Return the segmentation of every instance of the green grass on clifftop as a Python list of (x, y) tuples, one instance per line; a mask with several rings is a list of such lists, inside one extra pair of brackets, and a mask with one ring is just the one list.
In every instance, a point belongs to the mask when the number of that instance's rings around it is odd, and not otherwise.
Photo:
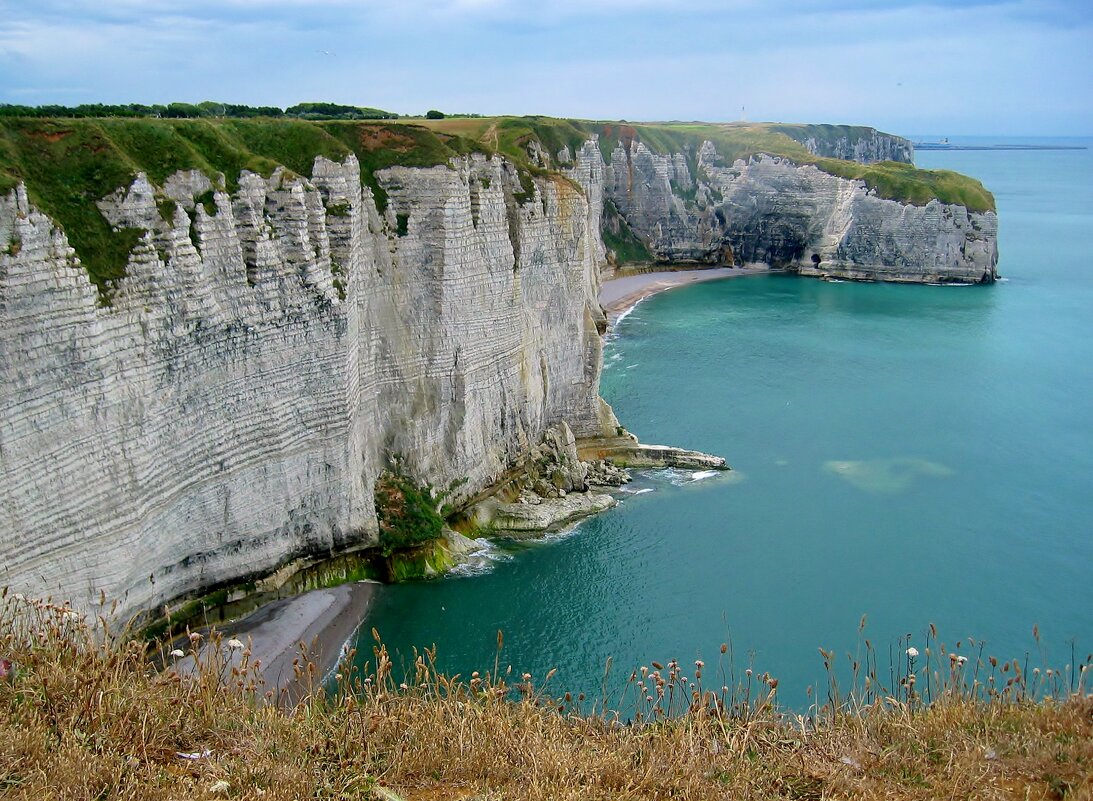
[[(531, 174), (544, 174), (543, 166), (531, 158), (532, 141), (537, 142), (553, 168), (569, 166), (558, 155), (567, 147), (571, 158), (595, 134), (604, 158), (609, 161), (617, 146), (638, 140), (658, 154), (682, 154), (696, 176), (698, 149), (709, 139), (728, 163), (768, 153), (845, 178), (860, 179), (881, 198), (922, 205), (933, 199), (966, 206), (971, 211), (994, 210), (994, 197), (977, 181), (953, 172), (918, 170), (913, 165), (885, 162), (867, 165), (813, 156), (798, 142), (771, 124), (656, 123), (598, 122), (540, 117), (457, 118), (405, 121), (313, 121), (279, 118), (229, 119), (80, 118), (0, 117), (0, 193), (25, 180), (32, 202), (60, 224), (103, 296), (108, 298), (110, 282), (124, 275), (128, 255), (141, 233), (137, 230), (113, 231), (94, 203), (129, 183), (142, 170), (157, 185), (177, 170), (199, 169), (215, 181), (223, 173), (225, 189), (234, 190), (243, 169), (268, 177), (278, 165), (309, 177), (317, 155), (340, 161), (352, 152), (361, 163), (363, 184), (371, 189), (382, 212), (388, 197), (375, 178), (376, 171), (395, 165), (431, 167), (472, 151), (502, 153), (518, 164), (524, 189), (517, 200), (532, 197)], [(832, 126), (804, 126), (822, 131)]]
[(320, 122), (280, 119), (137, 119), (117, 118), (83, 119), (0, 118), (0, 191), (7, 192), (23, 179), (33, 203), (60, 224), (95, 283), (106, 293), (110, 282), (125, 275), (127, 256), (141, 234), (137, 230), (113, 231), (96, 206), (96, 202), (130, 183), (142, 170), (157, 185), (178, 170), (198, 169), (216, 181), (222, 173), (227, 190), (235, 190), (241, 171), (248, 170), (269, 177), (279, 164), (300, 175), (310, 176), (317, 155), (340, 161), (353, 152), (362, 164), (362, 183), (372, 188), (382, 209), (387, 200), (372, 172), (392, 165), (433, 166), (479, 146), (462, 138), (409, 125), (345, 121)]
[(655, 123), (599, 122), (538, 117), (502, 117), (440, 120), (425, 123), (434, 131), (456, 133), (474, 139), (517, 160), (527, 160), (527, 144), (534, 138), (554, 160), (565, 145), (574, 154), (592, 134), (596, 134), (604, 160), (609, 162), (620, 141), (625, 146), (636, 139), (658, 154), (684, 154), (693, 175), (697, 172), (697, 152), (704, 141), (712, 141), (721, 157), (728, 163), (765, 154), (786, 158), (798, 164), (809, 164), (838, 177), (861, 180), (881, 198), (923, 206), (934, 198), (945, 203), (962, 205), (975, 212), (995, 211), (994, 196), (977, 180), (949, 171), (921, 170), (909, 164), (886, 162), (863, 165), (855, 162), (815, 156), (784, 131), (791, 127), (803, 136), (811, 136), (823, 141), (844, 136), (852, 138), (872, 129), (850, 126), (680, 122)]

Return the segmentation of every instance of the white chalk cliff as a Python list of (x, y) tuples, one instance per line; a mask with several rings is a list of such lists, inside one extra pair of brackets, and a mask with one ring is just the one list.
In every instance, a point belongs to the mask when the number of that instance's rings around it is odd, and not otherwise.
[(383, 217), (360, 180), (357, 162), (316, 161), (312, 179), (246, 174), (234, 198), (218, 190), (213, 216), (192, 200), (211, 186), (200, 173), (178, 174), (162, 189), (179, 203), (169, 224), (159, 217), (152, 186), (144, 176), (99, 204), (111, 222), (147, 229), (109, 306), (104, 306), (61, 230), (30, 204), (22, 187), (0, 200), (0, 242), (19, 244), (0, 256), (0, 534), (4, 554), (0, 583), (88, 603), (102, 591), (136, 611), (233, 579), (265, 573), (296, 555), (332, 552), (376, 540), (373, 485), (388, 456), (396, 453), (414, 474), (466, 497), (490, 485), (554, 424), (565, 420), (580, 437), (615, 431), (616, 421), (598, 394), (603, 316), (596, 300), (602, 254), (596, 215), (578, 186), (562, 178), (536, 180), (534, 198), (520, 205), (512, 195), (521, 188), (510, 163), (475, 155), (431, 169), (388, 168), (379, 178), (391, 198)]
[(997, 216), (993, 211), (973, 212), (962, 206), (932, 201), (922, 206), (882, 199), (862, 181), (835, 176), (810, 165), (799, 165), (778, 156), (761, 155), (727, 164), (710, 141), (701, 145), (692, 164), (685, 153), (658, 155), (638, 140), (626, 145), (618, 143), (607, 166), (605, 195), (657, 261), (717, 264), (765, 263), (814, 276), (905, 282), (991, 282), (997, 277)]
[[(529, 199), (511, 161), (473, 154), (433, 168), (390, 167), (375, 174), (390, 200), (381, 214), (352, 155), (341, 164), (318, 157), (310, 179), (280, 170), (268, 178), (245, 172), (231, 196), (200, 172), (177, 173), (157, 188), (143, 175), (98, 203), (110, 223), (145, 231), (108, 303), (104, 303), (62, 230), (29, 201), (24, 185), (0, 198), (0, 585), (93, 605), (101, 591), (131, 613), (235, 580), (267, 574), (298, 556), (332, 554), (377, 540), (374, 482), (393, 454), (415, 476), (466, 500), (491, 487), (526, 456), (552, 426), (565, 422), (579, 440), (615, 435), (618, 422), (598, 394), (605, 318), (596, 299), (605, 255), (599, 222), (606, 196), (656, 255), (664, 259), (790, 261), (801, 270), (914, 280), (979, 278), (994, 265), (995, 216), (932, 203), (921, 208), (878, 199), (858, 183), (768, 157), (725, 165), (710, 144), (697, 154), (702, 175), (692, 175), (685, 156), (657, 156), (637, 142), (605, 163), (594, 140), (564, 156), (568, 176), (537, 177)], [(215, 189), (215, 214), (194, 200)]]

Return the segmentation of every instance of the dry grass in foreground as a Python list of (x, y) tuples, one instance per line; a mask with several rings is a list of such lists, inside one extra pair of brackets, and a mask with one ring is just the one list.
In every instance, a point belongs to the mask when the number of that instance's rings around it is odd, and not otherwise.
[(812, 719), (783, 715), (774, 708), (777, 681), (755, 678), (756, 694), (702, 689), (702, 664), (686, 671), (676, 663), (634, 671), (629, 687), (642, 690), (642, 724), (626, 725), (575, 709), (576, 699), (553, 699), (533, 687), (528, 677), (507, 685), (504, 676), (453, 680), (437, 674), (427, 653), (418, 659), (415, 686), (396, 685), (386, 651), (378, 645), (371, 674), (341, 680), (357, 692), (315, 693), (290, 711), (267, 702), (241, 643), (220, 643), (219, 654), (233, 655), (240, 666), (225, 671), (221, 655), (190, 676), (156, 669), (155, 662), (171, 655), (151, 653), (145, 644), (110, 636), (103, 621), (86, 623), (68, 608), (8, 596), (0, 605), (0, 663), (0, 797), (7, 799), (396, 799), (443, 801), (449, 799), (929, 799), (1087, 799), (1093, 797), (1093, 702), (1080, 683), (1036, 703), (1024, 674), (995, 692), (970, 691), (957, 658), (926, 704), (909, 680), (932, 681), (911, 659), (901, 683), (903, 700), (873, 691), (870, 703), (841, 701)]

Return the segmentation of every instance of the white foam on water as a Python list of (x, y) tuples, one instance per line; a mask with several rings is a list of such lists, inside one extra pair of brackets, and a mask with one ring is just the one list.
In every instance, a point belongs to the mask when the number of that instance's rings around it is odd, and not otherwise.
[(681, 486), (691, 482), (691, 472), (672, 467), (668, 467), (651, 471), (650, 475), (656, 479), (668, 482), (674, 486)]
[(694, 472), (690, 481), (695, 482), (710, 478), (718, 475), (720, 471), (712, 470), (708, 470), (704, 471)]
[(473, 541), (480, 547), (467, 557), (465, 561), (451, 569), (446, 575), (453, 577), (466, 577), (483, 575), (492, 571), (496, 563), (511, 561), (515, 558), (513, 554), (500, 550), (491, 540), (484, 538), (477, 538)]
[(645, 300), (644, 296), (628, 308), (621, 312), (616, 319), (612, 328), (616, 328), (625, 319)]
[(696, 471), (672, 467), (648, 471), (647, 474), (652, 478), (670, 483), (674, 486), (681, 487), (715, 477), (720, 477), (731, 482), (743, 480), (743, 474), (737, 471), (701, 470)]
[(567, 539), (579, 531), (582, 520), (557, 530), (548, 532), (542, 536), (534, 539), (532, 542), (550, 543)]

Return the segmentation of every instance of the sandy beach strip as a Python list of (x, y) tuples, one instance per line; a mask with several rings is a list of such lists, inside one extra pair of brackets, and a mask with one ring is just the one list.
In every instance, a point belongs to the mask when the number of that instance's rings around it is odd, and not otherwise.
[[(356, 582), (315, 590), (269, 603), (243, 618), (216, 627), (221, 634), (220, 645), (226, 675), (242, 661), (242, 652), (227, 647), (228, 640), (237, 639), (250, 648), (250, 663), (260, 662), (259, 672), (265, 683), (265, 690), (272, 690), (283, 703), (292, 704), (307, 694), (310, 685), (316, 688), (337, 666), (346, 644), (354, 635), (365, 619), (379, 584), (374, 582)], [(297, 680), (294, 664), (299, 658), (302, 665), (305, 659), (315, 665), (315, 671), (309, 679), (306, 674)], [(173, 665), (175, 670), (183, 673), (195, 670), (192, 658), (188, 657)], [(202, 650), (202, 660), (209, 659), (207, 644)]]
[(613, 321), (621, 314), (641, 300), (652, 295), (678, 286), (707, 281), (767, 273), (770, 268), (760, 265), (743, 267), (725, 267), (639, 273), (610, 279), (603, 282), (599, 295), (600, 303)]

